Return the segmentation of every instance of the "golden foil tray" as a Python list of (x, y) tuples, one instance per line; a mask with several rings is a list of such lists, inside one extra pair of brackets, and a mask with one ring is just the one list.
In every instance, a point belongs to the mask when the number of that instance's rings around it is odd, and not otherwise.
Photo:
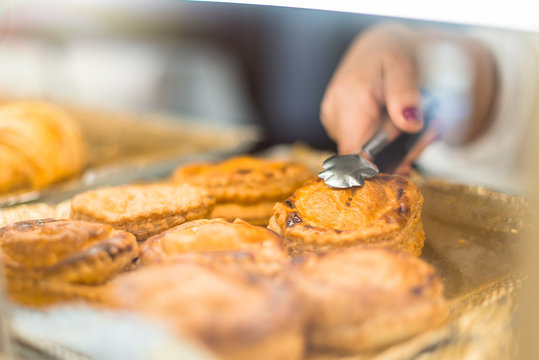
[[(436, 268), (445, 286), (445, 294), (451, 304), (452, 311), (450, 321), (444, 326), (374, 353), (345, 357), (345, 359), (406, 359), (410, 358), (433, 359), (459, 359), (469, 357), (491, 359), (505, 359), (514, 357), (516, 349), (512, 321), (517, 303), (518, 290), (526, 274), (520, 261), (521, 253), (520, 239), (528, 229), (527, 214), (528, 204), (525, 199), (500, 193), (479, 187), (451, 184), (438, 179), (425, 179), (418, 177), (414, 181), (418, 184), (425, 199), (422, 215), (426, 234), (426, 240), (422, 258)], [(35, 204), (18, 206), (0, 211), (0, 225), (18, 220), (48, 217), (66, 217), (69, 212), (69, 201), (57, 205)], [(301, 146), (286, 149), (278, 148), (271, 152), (270, 156), (285, 157), (287, 153), (292, 159), (299, 155), (313, 164), (321, 164), (316, 159), (323, 158), (328, 154), (310, 154)], [(342, 357), (330, 354), (310, 354), (309, 359), (342, 359)]]

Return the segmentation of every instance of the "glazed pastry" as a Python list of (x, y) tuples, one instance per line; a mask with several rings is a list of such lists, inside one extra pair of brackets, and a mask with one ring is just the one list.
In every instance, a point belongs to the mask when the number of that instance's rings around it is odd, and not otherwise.
[(181, 263), (146, 267), (130, 273), (122, 274), (109, 283), (107, 302), (112, 308), (133, 310), (165, 322), (184, 336), (190, 336), (205, 344), (222, 359), (303, 359), (303, 313), (297, 303), (297, 295), (284, 283), (269, 280), (263, 277), (233, 275), (198, 265)]
[(135, 235), (138, 241), (143, 241), (151, 236), (188, 221), (206, 217), (211, 211), (214, 204), (214, 198), (201, 188), (183, 184), (181, 185), (136, 185), (105, 188), (85, 192), (74, 197), (71, 202), (71, 212), (70, 217), (74, 219), (99, 222), (108, 224), (118, 229), (127, 231)]
[(203, 163), (181, 166), (174, 172), (173, 181), (177, 183), (188, 183), (206, 188), (216, 199), (216, 205), (211, 215), (212, 218), (225, 218), (229, 220), (240, 218), (253, 224), (260, 225), (266, 225), (272, 213), (272, 209), (275, 202), (284, 200), (313, 175), (305, 166), (285, 161), (267, 160), (246, 156), (242, 156), (229, 159), (223, 162), (215, 164)]
[(309, 183), (299, 189), (288, 199), (275, 205), (274, 214), (268, 227), (284, 237), (286, 245), (291, 253), (299, 253), (305, 251), (321, 251), (335, 248), (362, 245), (386, 247), (404, 250), (417, 255), (421, 254), (425, 238), (421, 216), (423, 198), (416, 186), (404, 178), (390, 175), (379, 175), (366, 180), (365, 186), (346, 189), (337, 189), (329, 187), (320, 179)]
[(132, 263), (139, 252), (135, 238), (132, 234), (114, 229), (110, 226), (106, 225), (81, 221), (44, 219), (18, 222), (0, 228), (0, 257), (5, 270), (9, 295), (16, 301), (30, 305), (43, 305), (61, 301), (80, 299), (92, 300), (97, 294), (95, 288), (87, 285), (100, 285)]
[(295, 270), (295, 282), (303, 295), (305, 304), (312, 310), (308, 326), (307, 339), (309, 346), (319, 351), (338, 352), (354, 352), (372, 350), (407, 338), (440, 325), (448, 318), (448, 307), (443, 295), (442, 285), (431, 266), (413, 255), (388, 249), (355, 247), (327, 253), (305, 255)]
[(80, 129), (77, 123), (67, 112), (52, 104), (40, 101), (6, 103), (0, 106), (0, 162), (2, 166), (0, 173), (0, 193), (21, 189), (41, 189), (59, 180), (75, 175), (82, 170), (85, 160), (85, 148)]
[(178, 226), (150, 238), (141, 246), (140, 259), (142, 264), (187, 261), (201, 263), (221, 270), (234, 268), (243, 271), (269, 275), (277, 275), (288, 263), (288, 256), (282, 244), (282, 239), (275, 233), (263, 227), (253, 225), (238, 219), (232, 223), (222, 219), (196, 220)]

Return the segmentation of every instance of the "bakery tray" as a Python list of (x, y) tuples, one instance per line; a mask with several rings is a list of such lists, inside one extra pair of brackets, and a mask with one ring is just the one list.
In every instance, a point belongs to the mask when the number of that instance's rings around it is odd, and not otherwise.
[(259, 129), (254, 126), (210, 126), (194, 119), (157, 114), (135, 114), (85, 108), (68, 105), (62, 105), (79, 124), (86, 144), (86, 167), (79, 176), (59, 182), (45, 189), (32, 191), (23, 189), (18, 191), (0, 195), (0, 208), (24, 203), (40, 201), (45, 202), (53, 202), (58, 198), (73, 195), (86, 189), (107, 185), (114, 185), (141, 180), (151, 180), (162, 177), (182, 162), (217, 158), (247, 151), (259, 138)]
[[(512, 358), (517, 347), (514, 340), (513, 318), (518, 304), (518, 291), (527, 274), (521, 262), (522, 248), (519, 241), (530, 227), (527, 218), (528, 202), (521, 197), (511, 196), (484, 188), (450, 183), (437, 179), (414, 176), (413, 180), (419, 187), (425, 199), (422, 216), (427, 239), (421, 257), (435, 267), (445, 287), (445, 294), (451, 305), (451, 320), (441, 328), (430, 331), (376, 353), (346, 357), (346, 359), (401, 359), (478, 358), (501, 359)], [(69, 212), (69, 201), (59, 202), (68, 199), (70, 193), (50, 199), (50, 204), (38, 203), (7, 208), (0, 211), (0, 225), (18, 220), (48, 217), (65, 217)], [(327, 155), (314, 152), (300, 146), (273, 149), (264, 155), (304, 160), (311, 166)], [(19, 323), (16, 332), (17, 337), (33, 344), (31, 332)], [(330, 354), (310, 354), (310, 359), (343, 359)], [(158, 176), (147, 168), (143, 173), (150, 179)], [(69, 348), (74, 353), (81, 354), (82, 350), (78, 348)], [(55, 347), (62, 346), (61, 341), (55, 338)], [(169, 175), (162, 168), (159, 176)], [(117, 182), (126, 182), (127, 178), (118, 178)], [(39, 339), (42, 345), (48, 339)], [(49, 328), (50, 334), (54, 333), (54, 328)], [(83, 354), (91, 359), (93, 354)]]

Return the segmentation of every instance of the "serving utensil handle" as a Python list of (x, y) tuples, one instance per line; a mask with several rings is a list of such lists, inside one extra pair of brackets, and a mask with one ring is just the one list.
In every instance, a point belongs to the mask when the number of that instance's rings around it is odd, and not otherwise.
[(427, 130), (435, 117), (435, 113), (439, 106), (438, 101), (435, 97), (424, 91), (422, 94), (422, 104), (424, 124), (422, 129), (418, 132), (413, 134), (400, 132), (388, 117), (383, 126), (369, 141), (362, 150), (378, 165), (380, 172), (393, 173), (416, 143)]

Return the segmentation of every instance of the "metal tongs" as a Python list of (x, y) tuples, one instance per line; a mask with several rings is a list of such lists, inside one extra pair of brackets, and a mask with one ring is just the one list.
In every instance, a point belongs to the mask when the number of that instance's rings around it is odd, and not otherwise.
[(317, 175), (323, 179), (326, 184), (332, 187), (339, 188), (347, 188), (357, 186), (363, 186), (365, 183), (365, 179), (375, 176), (379, 173), (379, 169), (371, 160), (387, 143), (389, 136), (386, 130), (382, 129), (367, 143), (359, 154), (334, 155), (325, 160), (322, 165), (324, 170)]
[(390, 173), (394, 171), (404, 158), (408, 152), (429, 126), (434, 116), (439, 104), (436, 98), (424, 90), (422, 93), (422, 103), (424, 123), (422, 130), (415, 134), (400, 133), (387, 116), (383, 126), (371, 139), (363, 148), (359, 154), (334, 155), (325, 160), (322, 165), (324, 170), (317, 175), (323, 179), (326, 184), (335, 188), (347, 188), (364, 185), (366, 179), (376, 175), (381, 171), (372, 159), (383, 150), (381, 149), (387, 148), (389, 156), (384, 162), (380, 162), (383, 171)]

